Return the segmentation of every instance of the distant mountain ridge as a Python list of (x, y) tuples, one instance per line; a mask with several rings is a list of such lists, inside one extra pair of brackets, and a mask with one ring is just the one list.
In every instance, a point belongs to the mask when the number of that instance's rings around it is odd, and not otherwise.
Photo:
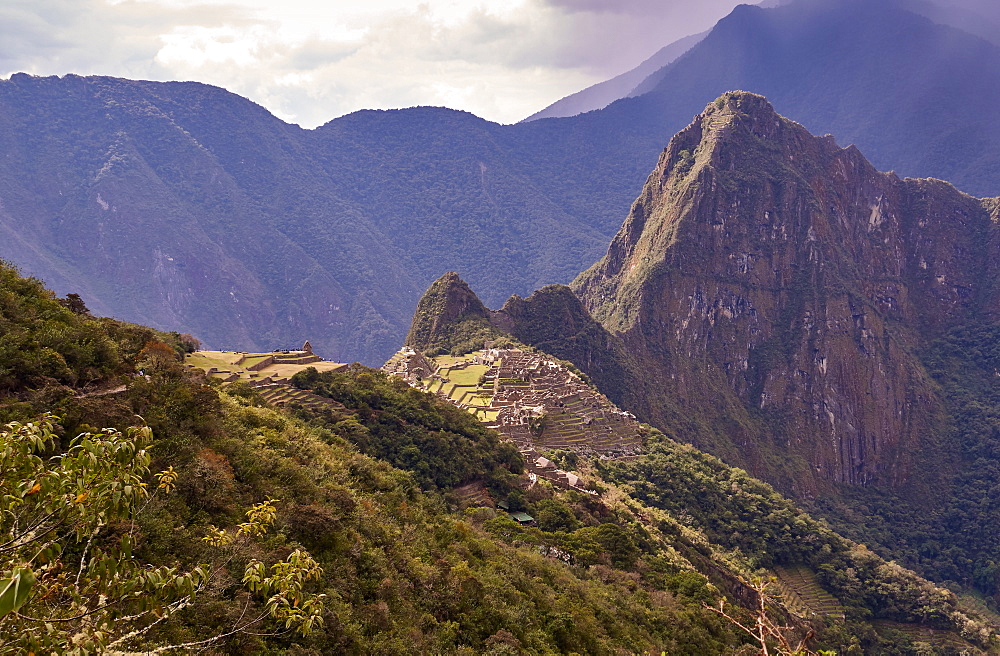
[(741, 4), (683, 58), (646, 79), (636, 91), (638, 98), (620, 101), (607, 108), (636, 116), (691, 116), (699, 111), (698, 105), (729, 90), (740, 89), (765, 95), (784, 115), (791, 116), (815, 133), (834, 133), (839, 143), (857, 145), (882, 170), (897, 170), (901, 175), (944, 178), (970, 194), (986, 196), (998, 193), (996, 170), (1000, 170), (1000, 131), (996, 129), (1000, 102), (1000, 48), (952, 27), (936, 24), (893, 1), (865, 2), (857, 0), (800, 0), (770, 10)]
[[(638, 66), (613, 78), (593, 85), (563, 98), (524, 119), (522, 123), (542, 118), (569, 117), (603, 108), (617, 100), (639, 96), (654, 90), (662, 76), (661, 70), (670, 65), (708, 35), (710, 30), (680, 39), (663, 47)], [(944, 3), (937, 0), (876, 0), (885, 3), (892, 3), (897, 9), (925, 17), (937, 24), (956, 28), (1000, 46), (1000, 17), (995, 6), (986, 1), (968, 0), (964, 2)], [(752, 5), (759, 8), (768, 9), (794, 4), (795, 0), (769, 0)]]
[(258, 351), (312, 340), (323, 357), (379, 364), (399, 346), (420, 293), (443, 269), (459, 272), (494, 307), (512, 294), (526, 295), (548, 283), (566, 283), (603, 253), (665, 144), (708, 100), (734, 88), (767, 93), (777, 109), (817, 133), (832, 132), (841, 144), (856, 143), (879, 169), (948, 179), (965, 191), (982, 196), (1000, 193), (1000, 49), (963, 32), (931, 22), (894, 4), (802, 0), (770, 9), (741, 5), (680, 59), (661, 70), (649, 92), (579, 116), (502, 126), (444, 108), (356, 112), (309, 131), (281, 122), (262, 108), (225, 91), (196, 83), (155, 83), (106, 78), (14, 76), (0, 85), (0, 254), (64, 293), (78, 291), (95, 311), (157, 326), (194, 332), (210, 346)]
[(160, 83), (70, 76), (60, 79), (17, 75), (0, 85), (0, 141), (7, 156), (0, 167), (0, 255), (64, 293), (78, 291), (95, 311), (198, 334), (208, 345), (248, 350), (271, 349), (311, 339), (325, 356), (378, 362), (394, 350), (433, 265), (471, 271), (476, 281), (497, 287), (497, 298), (569, 277), (600, 251), (617, 219), (603, 218), (601, 230), (589, 225), (601, 204), (591, 205), (591, 216), (571, 216), (565, 200), (541, 188), (498, 135), (501, 127), (453, 110), (424, 108), (401, 112), (360, 112), (311, 132), (283, 123), (260, 107), (220, 89), (194, 83)]
[(646, 78), (677, 59), (707, 35), (708, 31), (685, 37), (663, 47), (635, 68), (603, 82), (598, 83), (568, 96), (525, 118), (522, 122), (546, 118), (571, 117), (585, 112), (601, 109), (617, 100), (638, 95), (635, 90)]

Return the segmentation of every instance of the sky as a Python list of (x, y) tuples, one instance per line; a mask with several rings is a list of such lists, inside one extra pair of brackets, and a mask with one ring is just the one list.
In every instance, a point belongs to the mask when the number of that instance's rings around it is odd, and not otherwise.
[(740, 2), (733, 0), (63, 0), (0, 0), (0, 76), (7, 78), (16, 71), (39, 75), (102, 75), (155, 80), (193, 80), (220, 86), (261, 104), (283, 120), (311, 128), (358, 109), (385, 109), (423, 105), (444, 106), (468, 111), (502, 124), (518, 121), (562, 97), (631, 69), (663, 46), (679, 38), (708, 29)]

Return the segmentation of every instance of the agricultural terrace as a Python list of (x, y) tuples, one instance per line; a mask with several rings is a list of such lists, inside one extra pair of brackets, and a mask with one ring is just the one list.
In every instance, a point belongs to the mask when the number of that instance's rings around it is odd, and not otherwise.
[(250, 353), (234, 351), (197, 351), (186, 356), (185, 361), (186, 365), (204, 370), (208, 375), (226, 382), (241, 380), (248, 382), (279, 381), (287, 381), (296, 373), (310, 367), (314, 367), (320, 372), (340, 370), (348, 364), (327, 361), (315, 355), (309, 350), (290, 350), (265, 353)]
[(631, 455), (641, 450), (640, 430), (634, 416), (618, 409), (605, 397), (582, 381), (564, 366), (541, 355), (515, 349), (488, 349), (461, 356), (439, 356), (432, 359), (407, 346), (396, 354), (382, 367), (385, 371), (403, 378), (413, 386), (437, 395), (465, 409), (496, 430), (526, 453), (539, 449), (565, 449), (606, 456)]

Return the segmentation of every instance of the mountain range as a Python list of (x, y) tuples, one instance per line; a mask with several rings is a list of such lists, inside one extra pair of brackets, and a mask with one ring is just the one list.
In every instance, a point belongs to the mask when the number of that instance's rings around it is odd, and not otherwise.
[[(679, 39), (661, 48), (633, 69), (569, 95), (530, 115), (524, 121), (536, 120), (542, 118), (568, 117), (604, 108), (617, 100), (639, 96), (656, 86), (661, 71), (705, 38), (710, 32), (706, 31)], [(1000, 31), (1000, 16), (995, 5), (987, 1), (973, 0), (963, 0), (959, 2), (943, 2), (939, 0), (891, 0), (896, 9), (923, 16), (934, 23), (958, 29), (1000, 46), (997, 36)], [(770, 9), (791, 3), (795, 0), (770, 0), (754, 5), (759, 8)]]
[(552, 162), (527, 161), (514, 144), (503, 141), (503, 128), (461, 112), (432, 108), (384, 112), (357, 112), (311, 132), (285, 124), (260, 107), (217, 88), (193, 83), (153, 83), (104, 78), (36, 78), (17, 74), (0, 85), (0, 137), (6, 157), (0, 167), (0, 227), (5, 237), (0, 255), (64, 292), (77, 291), (94, 310), (167, 328), (183, 326), (209, 344), (227, 348), (272, 348), (309, 339), (328, 356), (376, 362), (391, 353), (401, 338), (419, 293), (441, 267), (479, 270), (477, 280), (491, 280), (500, 298), (513, 291), (527, 292), (542, 283), (569, 278), (599, 253), (612, 226), (613, 207), (626, 201), (600, 203), (582, 190), (542, 181), (538, 169), (572, 175), (601, 187), (601, 172), (588, 167), (614, 146), (595, 143), (597, 154), (566, 165), (572, 146), (551, 145)]
[(879, 169), (947, 179), (969, 194), (996, 194), (1000, 53), (990, 42), (932, 21), (892, 2), (800, 0), (777, 7), (739, 6), (689, 51), (644, 81), (638, 95), (582, 115), (502, 126), (444, 108), (357, 112), (310, 131), (283, 123), (262, 108), (223, 90), (194, 83), (156, 83), (104, 78), (14, 76), (0, 84), (0, 204), (1, 255), (64, 293), (77, 292), (97, 311), (168, 329), (182, 327), (217, 348), (268, 349), (309, 340), (328, 358), (379, 363), (402, 339), (421, 291), (444, 270), (459, 271), (491, 305), (550, 283), (567, 282), (602, 255), (667, 140), (711, 99), (732, 88), (767, 94), (778, 110), (817, 133), (833, 133), (840, 144), (856, 143)]

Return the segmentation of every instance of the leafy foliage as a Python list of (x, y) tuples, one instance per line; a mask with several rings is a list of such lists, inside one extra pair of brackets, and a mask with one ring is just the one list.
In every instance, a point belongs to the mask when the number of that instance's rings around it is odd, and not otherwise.
[[(208, 574), (201, 567), (185, 573), (170, 567), (148, 568), (132, 556), (134, 530), (121, 522), (130, 522), (147, 498), (144, 479), (148, 471), (151, 434), (148, 429), (134, 430), (126, 435), (110, 429), (99, 434), (84, 433), (72, 440), (65, 452), (48, 455), (56, 449), (55, 425), (49, 416), (36, 423), (10, 423), (0, 433), (0, 452), (4, 466), (0, 482), (0, 533), (5, 539), (0, 550), (0, 569), (6, 578), (0, 586), (0, 652), (9, 653), (13, 649), (90, 653), (126, 642), (158, 619), (185, 605)], [(106, 530), (115, 525), (117, 537)]]
[(346, 371), (319, 373), (312, 367), (293, 376), (292, 383), (337, 401), (344, 406), (344, 411), (331, 411), (323, 420), (323, 424), (338, 435), (352, 442), (364, 453), (411, 472), (423, 486), (452, 487), (480, 478), (506, 492), (513, 474), (521, 473), (523, 462), (514, 445), (500, 442), (496, 433), (485, 428), (470, 414), (411, 387), (399, 379), (360, 365), (354, 365)]
[(120, 366), (120, 356), (114, 344), (96, 323), (64, 307), (38, 280), (21, 277), (15, 268), (0, 260), (0, 335), (0, 389), (9, 394), (47, 383), (76, 386), (93, 382), (114, 372)]

